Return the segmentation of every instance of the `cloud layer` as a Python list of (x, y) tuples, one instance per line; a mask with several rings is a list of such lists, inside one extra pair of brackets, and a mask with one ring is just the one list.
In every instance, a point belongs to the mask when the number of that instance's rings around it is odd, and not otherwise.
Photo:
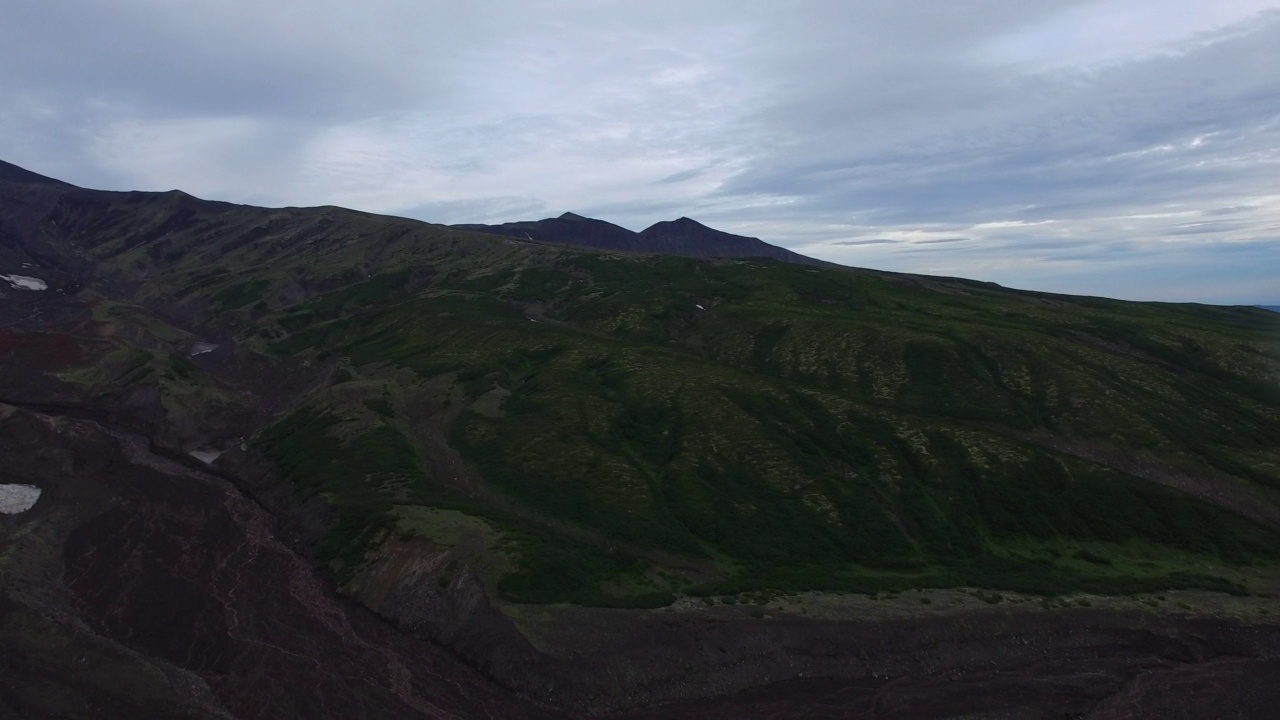
[(1280, 1), (1117, 0), (936, 3), (780, 1), (493, 0), (465, 3), (382, 0), (356, 5), (329, 0), (291, 3), (48, 0), (11, 9), (0, 29), (0, 158), (91, 188), (183, 189), (203, 196), (262, 204), (335, 204), (444, 222), (488, 222), (541, 217), (571, 210), (635, 228), (683, 215), (840, 263), (972, 277), (1020, 287), (1141, 299), (1255, 303), (1280, 299)]

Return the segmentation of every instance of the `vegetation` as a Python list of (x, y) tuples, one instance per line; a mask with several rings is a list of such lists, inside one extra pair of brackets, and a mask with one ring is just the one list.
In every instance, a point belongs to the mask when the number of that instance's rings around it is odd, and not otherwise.
[[(655, 604), (678, 592), (709, 595), (817, 589), (869, 592), (964, 585), (1044, 594), (1145, 592), (1185, 586), (1251, 592), (1250, 575), (1280, 563), (1280, 333), (1275, 314), (1259, 309), (1137, 303), (1012, 291), (986, 283), (782, 264), (613, 255), (546, 246), (328, 209), (230, 212), (189, 215), (190, 228), (169, 228), (167, 205), (152, 227), (103, 225), (86, 253), (138, 276), (141, 301), (179, 301), (194, 325), (234, 319), (240, 345), (328, 373), (299, 408), (289, 408), (253, 440), (304, 498), (323, 496), (335, 515), (315, 552), (344, 578), (358, 572), (367, 551), (390, 535), (399, 506), (450, 508), (486, 519), (504, 538), (499, 549), (516, 564), (497, 587), (511, 601)], [(172, 396), (223, 400), (189, 361), (147, 348), (113, 355), (110, 371), (84, 379), (111, 393), (160, 377)], [(142, 215), (159, 199), (128, 197)]]
[[(817, 589), (868, 592), (965, 585), (1058, 595), (1072, 592), (1125, 593), (1192, 587), (1243, 593), (1240, 568), (1280, 561), (1280, 537), (1273, 529), (1096, 461), (1025, 440), (1036, 432), (1106, 450), (1135, 449), (1174, 473), (1189, 473), (1276, 490), (1277, 411), (1269, 377), (1277, 368), (1263, 316), (1248, 310), (1158, 306), (1041, 296), (958, 282), (939, 290), (917, 280), (753, 262), (720, 263), (562, 254), (554, 266), (490, 273), (382, 303), (348, 305), (338, 316), (282, 332), (278, 353), (323, 352), (349, 358), (355, 367), (390, 361), (423, 381), (453, 372), (468, 405), (496, 386), (510, 391), (500, 414), (460, 412), (447, 437), (492, 488), (528, 512), (516, 515), (474, 497), (468, 506), (505, 526), (519, 568), (499, 585), (509, 600), (653, 604), (675, 591), (704, 594)], [(714, 566), (716, 579), (661, 578), (647, 548)], [(363, 404), (385, 420), (394, 416), (386, 400), (368, 397)], [(353, 466), (346, 474), (353, 499), (369, 484)], [(340, 525), (342, 541), (371, 537)], [(531, 323), (524, 312), (535, 299), (543, 315)], [(308, 307), (335, 306), (323, 296)], [(367, 512), (358, 522), (378, 526)]]

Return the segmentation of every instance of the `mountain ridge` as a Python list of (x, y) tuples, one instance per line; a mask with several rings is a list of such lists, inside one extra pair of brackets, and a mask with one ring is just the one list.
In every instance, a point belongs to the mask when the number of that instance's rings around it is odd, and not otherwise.
[[(534, 221), (513, 221), (495, 225), (466, 223), (451, 226), (464, 230), (500, 235), (533, 242), (544, 242), (626, 252), (670, 254), (688, 257), (715, 258), (767, 258), (792, 263), (827, 266), (835, 264), (802, 255), (752, 237), (740, 236), (713, 229), (687, 217), (656, 223), (638, 233), (609, 222), (587, 217), (571, 212), (566, 212), (557, 217)], [(17, 165), (0, 160), (0, 180), (13, 183), (46, 185), (72, 189), (86, 189), (28, 170)], [(170, 190), (183, 196), (194, 197), (177, 190)]]
[(796, 264), (833, 267), (837, 264), (808, 257), (787, 249), (767, 243), (757, 238), (736, 235), (711, 228), (688, 217), (658, 222), (637, 233), (608, 222), (567, 212), (557, 217), (534, 221), (514, 221), (495, 225), (475, 224), (459, 224), (452, 227), (534, 241), (626, 252), (655, 253), (697, 258), (765, 258)]
[(0, 159), (0, 181), (19, 183), (49, 185), (71, 188), (77, 187), (69, 183), (39, 174)]

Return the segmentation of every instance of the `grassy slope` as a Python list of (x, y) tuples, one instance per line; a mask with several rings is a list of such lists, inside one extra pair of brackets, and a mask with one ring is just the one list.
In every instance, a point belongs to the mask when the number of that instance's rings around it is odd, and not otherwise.
[(1270, 329), (1256, 312), (1038, 297), (958, 282), (935, 288), (904, 279), (758, 263), (717, 263), (560, 254), (553, 268), (543, 265), (437, 282), (429, 292), (381, 304), (363, 293), (392, 291), (380, 278), (348, 291), (360, 302), (323, 299), (278, 316), (295, 330), (276, 346), (281, 353), (326, 352), (347, 357), (355, 369), (388, 360), (424, 379), (456, 371), (470, 403), (496, 387), (509, 391), (500, 415), (464, 412), (449, 437), (492, 485), (542, 516), (568, 521), (623, 544), (709, 559), (721, 569), (718, 579), (695, 583), (662, 573), (639, 559), (514, 521), (525, 565), (502, 586), (513, 599), (609, 602), (607, 587), (640, 594), (657, 591), (734, 592), (760, 588), (872, 590), (917, 585), (971, 584), (1053, 593), (1075, 590), (1117, 592), (1184, 586), (1237, 589), (1238, 568), (1280, 557), (1276, 534), (1228, 512), (1096, 463), (1021, 440), (1035, 431), (1141, 457), (1177, 472), (1247, 485), (1272, 500), (1280, 487), (1273, 439), (1278, 428)]
[[(85, 239), (87, 253), (139, 285), (138, 303), (164, 303), (195, 324), (235, 327), (244, 344), (281, 355), (342, 365), (332, 384), (256, 439), (303, 495), (324, 493), (343, 517), (317, 551), (348, 576), (405, 505), (448, 506), (486, 517), (502, 529), (519, 568), (501, 583), (510, 600), (652, 604), (670, 592), (736, 592), (763, 588), (868, 590), (965, 584), (1055, 593), (1076, 589), (1110, 592), (1189, 586), (1236, 590), (1251, 571), (1280, 560), (1280, 536), (1257, 521), (1280, 505), (1280, 350), (1275, 316), (1262, 310), (1144, 304), (1013, 292), (981, 283), (774, 264), (610, 256), (531, 245), (332, 209), (268, 211), (202, 203), (180, 194), (117, 196), (112, 214), (66, 206), (53, 211), (58, 231)], [(460, 482), (431, 454), (443, 438), (481, 472), (480, 488)], [(1236, 512), (1201, 502), (1182, 490), (1200, 487)], [(122, 356), (115, 374), (159, 367)]]

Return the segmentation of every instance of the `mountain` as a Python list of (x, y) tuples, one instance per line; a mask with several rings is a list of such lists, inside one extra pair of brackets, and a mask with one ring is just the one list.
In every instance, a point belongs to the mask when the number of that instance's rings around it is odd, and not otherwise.
[(19, 184), (31, 184), (55, 186), (69, 189), (75, 186), (52, 178), (46, 177), (7, 162), (0, 161), (0, 182)]
[(558, 217), (535, 221), (510, 222), (498, 225), (467, 224), (455, 225), (459, 229), (498, 235), (534, 242), (563, 244), (631, 252), (643, 252), (638, 234), (616, 225), (604, 221), (587, 218), (568, 212)]
[[(876, 708), (905, 717), (1122, 713), (1265, 716), (1277, 697), (1274, 652), (1280, 633), (1280, 318), (1260, 308), (1128, 302), (1011, 290), (988, 283), (744, 258), (707, 259), (590, 248), (323, 207), (269, 209), (202, 200), (183, 193), (105, 192), (77, 188), (5, 166), (0, 185), (0, 629), (0, 709), (16, 717), (853, 717)], [(683, 233), (718, 238), (679, 220), (636, 234), (678, 250)], [(566, 218), (590, 237), (612, 234), (605, 222)]]
[(640, 236), (644, 246), (654, 252), (692, 257), (715, 258), (768, 258), (790, 263), (831, 266), (831, 264), (801, 255), (766, 243), (758, 239), (734, 235), (709, 228), (687, 217), (673, 221), (659, 222), (641, 232)]
[(791, 263), (821, 266), (833, 265), (764, 242), (756, 238), (735, 235), (712, 229), (686, 217), (673, 221), (659, 222), (639, 233), (599, 220), (584, 217), (568, 212), (556, 218), (491, 225), (473, 224), (454, 225), (456, 228), (539, 242), (579, 246), (603, 250), (664, 254), (698, 258), (765, 258)]

